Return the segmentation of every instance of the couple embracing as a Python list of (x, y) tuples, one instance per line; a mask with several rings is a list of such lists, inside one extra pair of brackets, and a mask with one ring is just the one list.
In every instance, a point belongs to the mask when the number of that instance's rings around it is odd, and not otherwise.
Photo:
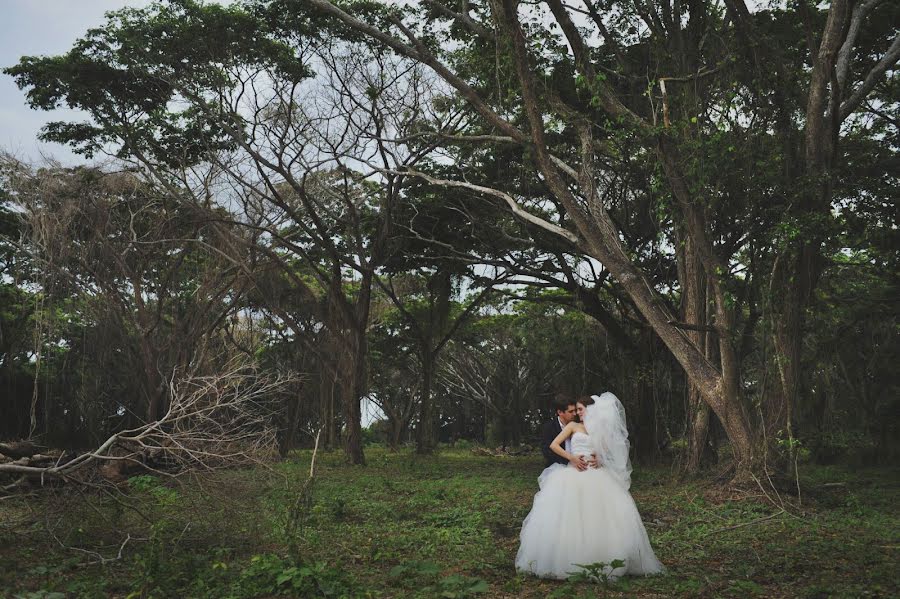
[(539, 478), (539, 492), (535, 495), (532, 510), (524, 520), (520, 537), (521, 543), (515, 562), (516, 569), (542, 577), (564, 579), (580, 570), (579, 566), (601, 562), (608, 564), (621, 559), (625, 565), (613, 570), (607, 566), (606, 571), (612, 578), (626, 574), (642, 575), (663, 572), (663, 566), (655, 556), (636, 506), (629, 492), (631, 471), (628, 436), (623, 406), (616, 396), (608, 392), (598, 396), (584, 396), (575, 400), (561, 394), (555, 398), (556, 418), (545, 424), (542, 441), (546, 467)]

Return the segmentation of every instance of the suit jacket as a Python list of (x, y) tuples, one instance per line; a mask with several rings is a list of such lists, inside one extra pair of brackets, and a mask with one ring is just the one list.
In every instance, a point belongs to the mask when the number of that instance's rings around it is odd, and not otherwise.
[(567, 465), (568, 461), (554, 452), (550, 447), (551, 442), (558, 436), (562, 429), (559, 422), (558, 418), (554, 418), (546, 423), (542, 426), (542, 452), (545, 459), (545, 467), (549, 467), (552, 463), (558, 463), (563, 465)]

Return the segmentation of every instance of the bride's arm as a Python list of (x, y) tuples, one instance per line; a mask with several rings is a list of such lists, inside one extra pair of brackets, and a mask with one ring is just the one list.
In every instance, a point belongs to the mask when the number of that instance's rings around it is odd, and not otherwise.
[(583, 458), (568, 452), (561, 446), (574, 432), (576, 427), (576, 423), (570, 421), (550, 444), (550, 448), (553, 452), (569, 461), (581, 470), (586, 466)]

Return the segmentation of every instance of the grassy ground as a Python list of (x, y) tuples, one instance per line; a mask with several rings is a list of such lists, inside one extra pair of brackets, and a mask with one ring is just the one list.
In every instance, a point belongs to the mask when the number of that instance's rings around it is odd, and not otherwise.
[[(351, 597), (647, 597), (890, 597), (900, 595), (897, 583), (898, 518), (896, 509), (900, 479), (896, 470), (806, 466), (802, 476), (803, 504), (780, 507), (777, 497), (767, 498), (761, 490), (733, 490), (704, 481), (676, 481), (667, 468), (636, 468), (632, 490), (659, 558), (669, 569), (665, 576), (623, 579), (606, 587), (601, 583), (544, 581), (516, 574), (512, 568), (521, 521), (529, 511), (540, 467), (539, 457), (479, 457), (464, 449), (445, 449), (432, 458), (368, 448), (366, 468), (345, 466), (341, 453), (320, 454), (316, 481), (296, 533), (287, 538), (289, 509), (308, 470), (310, 452), (300, 452), (271, 472), (261, 469), (230, 472), (176, 486), (146, 476), (133, 479), (121, 496), (79, 498), (69, 493), (54, 499), (0, 501), (0, 597), (268, 597), (281, 595)], [(117, 559), (126, 532), (132, 536)], [(103, 564), (84, 564), (102, 558), (114, 558)]]

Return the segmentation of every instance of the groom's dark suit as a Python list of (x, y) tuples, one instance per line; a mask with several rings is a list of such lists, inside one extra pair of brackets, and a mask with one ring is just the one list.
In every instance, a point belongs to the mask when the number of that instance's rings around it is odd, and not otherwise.
[(562, 429), (558, 417), (556, 417), (545, 423), (542, 428), (542, 450), (545, 460), (545, 467), (549, 467), (552, 463), (558, 463), (564, 465), (568, 465), (568, 460), (556, 454), (550, 447), (551, 442), (558, 436)]

